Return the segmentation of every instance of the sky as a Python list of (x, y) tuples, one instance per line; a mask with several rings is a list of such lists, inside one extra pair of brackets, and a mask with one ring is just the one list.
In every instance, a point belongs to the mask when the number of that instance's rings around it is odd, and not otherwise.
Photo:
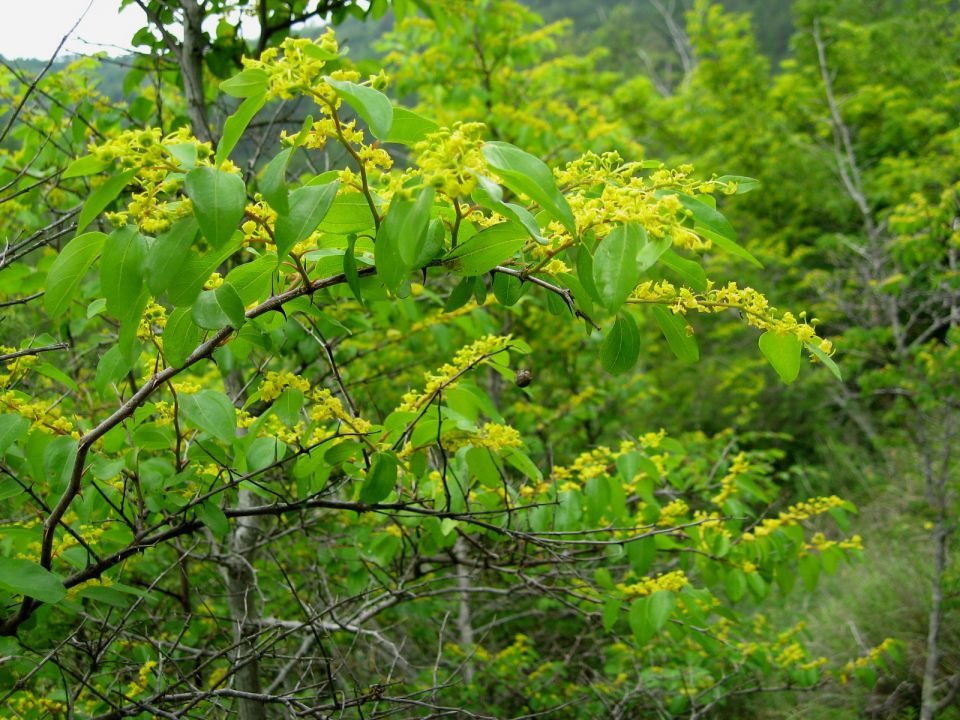
[(60, 54), (67, 52), (86, 54), (102, 50), (112, 55), (122, 54), (130, 48), (130, 37), (145, 24), (143, 12), (136, 6), (128, 7), (118, 13), (119, 0), (29, 0), (0, 0), (0, 55), (12, 59), (19, 57), (49, 59), (62, 38), (90, 5), (83, 20), (68, 40)]

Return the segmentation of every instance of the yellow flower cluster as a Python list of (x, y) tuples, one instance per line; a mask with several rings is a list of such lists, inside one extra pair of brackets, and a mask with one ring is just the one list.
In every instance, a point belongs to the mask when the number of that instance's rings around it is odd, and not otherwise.
[(487, 166), (482, 154), (483, 136), (487, 126), (481, 123), (458, 123), (451, 128), (443, 128), (431, 134), (414, 146), (415, 159), (425, 183), (433, 186), (451, 198), (469, 196), (477, 185), (475, 174), (483, 174)]
[(144, 692), (148, 687), (153, 669), (157, 665), (157, 661), (149, 660), (143, 664), (139, 670), (137, 680), (128, 684), (126, 693), (128, 697), (132, 698), (137, 696)]
[(851, 674), (858, 670), (875, 664), (880, 660), (881, 656), (889, 652), (897, 642), (890, 638), (887, 638), (879, 645), (871, 649), (866, 655), (849, 662), (839, 671), (839, 679), (842, 684), (846, 684)]
[[(774, 664), (783, 669), (795, 667), (802, 669), (814, 669), (827, 664), (827, 659), (822, 657), (814, 659), (810, 659), (807, 651), (796, 638), (805, 628), (805, 622), (800, 622), (792, 627), (778, 634), (775, 639), (769, 640), (741, 641), (736, 643), (737, 648), (747, 657), (760, 654), (767, 655)], [(762, 635), (767, 624), (766, 619), (763, 615), (757, 615), (754, 621), (752, 630), (755, 635)]]
[(191, 204), (180, 199), (170, 202), (163, 198), (175, 193), (183, 177), (169, 178), (170, 173), (178, 173), (182, 171), (180, 163), (167, 148), (177, 145), (191, 145), (195, 148), (198, 165), (210, 165), (213, 153), (210, 143), (202, 143), (191, 136), (188, 129), (183, 128), (166, 136), (157, 127), (140, 130), (129, 130), (118, 133), (104, 142), (89, 146), (90, 154), (99, 161), (112, 165), (117, 162), (126, 170), (137, 169), (136, 177), (143, 190), (131, 195), (131, 201), (126, 210), (107, 214), (107, 218), (116, 226), (124, 226), (132, 218), (144, 232), (153, 233), (162, 232), (178, 219), (191, 213)]
[(806, 651), (801, 644), (795, 641), (785, 646), (778, 654), (774, 660), (775, 664), (782, 668), (787, 668), (801, 661), (806, 659)]
[(617, 587), (627, 599), (646, 596), (661, 590), (678, 591), (690, 583), (682, 569), (660, 574), (654, 577), (645, 577), (633, 584), (618, 583)]
[(298, 375), (289, 371), (282, 371), (276, 372), (272, 371), (267, 373), (259, 388), (260, 399), (265, 402), (270, 402), (278, 397), (286, 388), (290, 387), (305, 392), (310, 391), (310, 383), (305, 379)]
[(486, 449), (496, 452), (509, 448), (522, 447), (523, 443), (520, 433), (514, 427), (495, 423), (485, 423), (478, 432), (469, 433), (461, 437), (455, 437), (449, 440), (445, 440), (445, 444), (451, 451), (467, 446)]
[(719, 493), (710, 499), (712, 503), (720, 508), (737, 491), (736, 484), (737, 478), (745, 473), (750, 469), (750, 465), (747, 460), (746, 453), (742, 452), (735, 456), (727, 473), (720, 481), (721, 488)]
[[(14, 359), (6, 363), (6, 372), (0, 374), (0, 387), (9, 387), (25, 377), (31, 367), (37, 363), (38, 359), (36, 355), (25, 355)], [(13, 347), (0, 345), (0, 355), (14, 353), (18, 349)]]
[(629, 179), (640, 167), (640, 163), (624, 163), (622, 156), (617, 151), (611, 151), (598, 154), (589, 150), (579, 157), (554, 170), (554, 177), (559, 187), (570, 189), (578, 187), (592, 187), (611, 180), (623, 182)]
[[(95, 546), (108, 528), (106, 524), (92, 525), (85, 524), (77, 527), (77, 533), (85, 540), (88, 545)], [(78, 545), (78, 540), (71, 534), (64, 534), (54, 545), (52, 549), (52, 556), (57, 557), (67, 550)], [(39, 554), (39, 546), (38, 545), (37, 550)]]
[(142, 341), (146, 341), (154, 337), (156, 329), (161, 329), (165, 327), (167, 320), (166, 308), (151, 299), (141, 318), (137, 331), (137, 337)]
[(666, 430), (661, 428), (661, 430), (657, 432), (648, 432), (641, 435), (638, 439), (641, 446), (646, 449), (655, 449), (659, 447), (666, 435)]
[(580, 454), (574, 460), (569, 466), (556, 466), (553, 470), (554, 479), (565, 481), (576, 479), (576, 482), (571, 482), (571, 489), (577, 489), (592, 478), (608, 475), (608, 467), (615, 457), (609, 447), (602, 446), (598, 447)]
[(112, 585), (112, 580), (108, 577), (104, 576), (100, 578), (92, 578), (82, 582), (70, 588), (67, 593), (67, 598), (71, 600), (75, 599), (86, 587), (108, 587)]
[(839, 541), (832, 540), (828, 540), (822, 532), (818, 532), (810, 538), (810, 542), (806, 546), (806, 550), (814, 550), (821, 552), (834, 547), (843, 550), (863, 550), (862, 539), (860, 535), (855, 535), (848, 539)]
[(72, 422), (61, 416), (60, 408), (53, 406), (48, 406), (42, 401), (31, 401), (23, 397), (20, 393), (10, 390), (0, 394), (0, 407), (5, 407), (17, 413), (31, 421), (33, 428), (41, 430), (42, 432), (79, 437)]
[(659, 519), (656, 524), (661, 527), (669, 527), (678, 524), (680, 520), (686, 517), (689, 513), (689, 508), (686, 502), (681, 499), (677, 499), (672, 501), (662, 508)]
[(691, 179), (692, 166), (684, 165), (671, 169), (661, 166), (646, 176), (638, 174), (644, 169), (644, 164), (638, 162), (624, 163), (619, 154), (613, 152), (600, 154), (589, 152), (554, 172), (560, 186), (569, 189), (567, 197), (579, 231), (593, 230), (598, 236), (604, 236), (617, 225), (634, 222), (643, 226), (652, 236), (660, 238), (669, 236), (675, 245), (697, 251), (709, 249), (711, 242), (682, 226), (686, 212), (677, 192), (693, 195), (714, 193), (718, 187), (715, 182)]
[(244, 244), (259, 244), (266, 250), (275, 250), (274, 236), (271, 229), (275, 227), (277, 216), (276, 212), (263, 198), (259, 193), (254, 196), (254, 202), (247, 205), (245, 212), (248, 219), (241, 226), (244, 237)]
[(13, 714), (9, 716), (0, 716), (1, 719), (20, 720), (26, 717), (34, 716), (36, 711), (40, 711), (47, 717), (66, 716), (69, 710), (68, 704), (39, 696), (31, 692), (20, 692), (16, 699), (7, 699), (8, 708)]
[(326, 71), (327, 62), (337, 58), (339, 47), (332, 28), (328, 27), (325, 33), (314, 40), (302, 38), (286, 38), (279, 47), (265, 49), (258, 59), (244, 57), (242, 62), (247, 71), (263, 71), (267, 76), (267, 98), (291, 99), (306, 90), (313, 90), (330, 103), (339, 104), (333, 88), (323, 81), (323, 75), (329, 75), (337, 79), (357, 80), (359, 73), (348, 73), (343, 77), (337, 77), (338, 73)]
[(430, 372), (424, 374), (426, 383), (422, 392), (410, 391), (404, 395), (398, 410), (403, 411), (416, 412), (431, 402), (438, 392), (446, 388), (454, 386), (458, 378), (471, 368), (483, 362), (489, 357), (507, 349), (512, 336), (501, 336), (487, 335), (460, 349), (455, 355), (451, 363), (444, 364), (436, 373)]
[(335, 397), (330, 390), (323, 388), (317, 388), (310, 394), (310, 398), (313, 404), (310, 410), (310, 418), (315, 422), (322, 422), (332, 419), (340, 419), (338, 420), (350, 419), (343, 407), (342, 403), (339, 398)]
[(844, 501), (837, 496), (812, 498), (792, 506), (774, 518), (765, 519), (751, 532), (743, 533), (742, 541), (748, 542), (753, 541), (757, 538), (769, 535), (779, 528), (785, 526), (795, 525), (814, 516), (828, 512), (830, 509), (844, 505)]
[(495, 657), (496, 660), (501, 661), (524, 656), (533, 653), (533, 649), (530, 644), (530, 638), (524, 634), (516, 634), (514, 637), (514, 642), (499, 652)]
[(225, 280), (219, 272), (213, 272), (204, 283), (203, 288), (205, 290), (213, 290), (223, 285)]
[(669, 306), (674, 313), (685, 315), (691, 311), (708, 314), (731, 310), (739, 311), (748, 325), (764, 331), (771, 330), (782, 335), (794, 335), (800, 342), (816, 344), (825, 354), (833, 353), (831, 341), (817, 337), (814, 326), (816, 319), (807, 324), (803, 312), (799, 319), (790, 312), (779, 312), (763, 294), (752, 288), (739, 288), (735, 281), (717, 289), (711, 284), (705, 292), (697, 293), (686, 287), (676, 287), (667, 280), (657, 282), (649, 281), (641, 283), (634, 291), (628, 302), (640, 304), (659, 304)]

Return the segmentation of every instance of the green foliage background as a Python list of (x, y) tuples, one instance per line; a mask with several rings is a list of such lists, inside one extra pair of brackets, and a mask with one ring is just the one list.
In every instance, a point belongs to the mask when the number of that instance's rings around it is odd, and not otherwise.
[[(0, 604), (0, 717), (284, 717), (311, 707), (323, 717), (423, 717), (956, 718), (960, 675), (957, 426), (960, 217), (960, 11), (950, 0), (610, 2), (572, 0), (342, 3), (333, 16), (344, 57), (318, 27), (282, 26), (312, 3), (265, 3), (277, 33), (248, 45), (236, 37), (232, 4), (218, 0), (206, 9), (224, 17), (204, 40), (199, 100), (158, 25), (145, 32), (132, 69), (94, 58), (59, 62), (28, 92), (44, 62), (5, 63), (0, 218), (6, 248), (0, 259)], [(310, 51), (270, 53), (291, 31), (317, 40)], [(243, 53), (260, 57), (235, 80)]]

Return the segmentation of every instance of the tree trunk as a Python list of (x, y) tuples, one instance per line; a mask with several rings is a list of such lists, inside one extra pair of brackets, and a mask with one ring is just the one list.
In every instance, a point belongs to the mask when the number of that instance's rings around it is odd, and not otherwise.
[(209, 127), (204, 91), (203, 74), (203, 56), (205, 44), (202, 28), (204, 12), (198, 0), (181, 0), (183, 11), (183, 38), (182, 47), (178, 59), (183, 78), (188, 113), (195, 136), (203, 142), (212, 141), (213, 137)]
[[(261, 694), (259, 658), (256, 647), (256, 639), (262, 616), (259, 591), (254, 565), (256, 544), (260, 537), (260, 516), (238, 518), (228, 539), (227, 550), (229, 554), (224, 569), (228, 592), (228, 600), (237, 646), (233, 658), (234, 665), (238, 668), (234, 676), (233, 687), (247, 693)], [(242, 698), (239, 702), (239, 720), (266, 720), (265, 704), (257, 700)], [(256, 504), (256, 498), (250, 491), (240, 488), (237, 508), (251, 507)]]
[[(454, 555), (458, 563), (457, 568), (457, 584), (459, 589), (457, 626), (460, 637), (460, 644), (466, 653), (472, 653), (474, 649), (474, 633), (472, 623), (472, 615), (470, 605), (470, 595), (471, 583), (469, 575), (469, 567), (465, 564), (467, 557), (467, 547), (463, 538), (458, 538), (454, 546)], [(468, 660), (463, 667), (464, 680), (468, 684), (472, 682), (474, 674), (474, 666), (472, 661)]]

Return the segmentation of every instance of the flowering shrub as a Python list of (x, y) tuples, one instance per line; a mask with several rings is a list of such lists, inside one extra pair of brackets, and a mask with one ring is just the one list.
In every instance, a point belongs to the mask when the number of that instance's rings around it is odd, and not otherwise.
[[(5, 523), (0, 534), (0, 672), (13, 681), (3, 696), (15, 717), (70, 712), (78, 718), (209, 711), (233, 703), (244, 717), (262, 717), (268, 705), (360, 718), (389, 706), (424, 715), (451, 706), (574, 717), (613, 702), (638, 713), (655, 706), (678, 714), (778, 684), (809, 688), (851, 674), (810, 654), (799, 627), (781, 633), (753, 609), (802, 578), (806, 587), (860, 553), (859, 538), (846, 536), (849, 504), (836, 497), (814, 498), (776, 513), (775, 452), (744, 444), (734, 435), (673, 437), (639, 427), (617, 443), (557, 458), (546, 452), (522, 406), (531, 361), (562, 346), (563, 339), (513, 336), (504, 326), (511, 313), (544, 308), (587, 330), (605, 371), (625, 375), (640, 358), (638, 319), (649, 311), (671, 350), (686, 360), (700, 356), (689, 315), (735, 310), (761, 334), (760, 350), (787, 383), (798, 377), (803, 349), (835, 372), (830, 345), (801, 314), (775, 310), (758, 290), (708, 280), (699, 257), (710, 248), (756, 263), (717, 208), (717, 199), (752, 187), (749, 178), (694, 179), (690, 169), (588, 152), (555, 168), (475, 123), (439, 123), (387, 99), (382, 73), (365, 78), (342, 59), (330, 31), (316, 41), (287, 39), (220, 86), (241, 101), (215, 148), (181, 128), (112, 131), (97, 139), (64, 175), (91, 182), (72, 239), (32, 268), (43, 275), (43, 307), (31, 310), (42, 331), (71, 342), (70, 376), (3, 348), (0, 436)], [(315, 106), (300, 132), (281, 134), (279, 151), (248, 177), (234, 157), (247, 127), (267, 102), (305, 98)], [(333, 144), (342, 151), (343, 165), (316, 175), (305, 160)], [(562, 644), (573, 636), (585, 662), (571, 665)], [(30, 274), (17, 270), (3, 292), (17, 296)], [(494, 688), (521, 675), (530, 690)], [(570, 398), (570, 412), (593, 400), (586, 391)]]

